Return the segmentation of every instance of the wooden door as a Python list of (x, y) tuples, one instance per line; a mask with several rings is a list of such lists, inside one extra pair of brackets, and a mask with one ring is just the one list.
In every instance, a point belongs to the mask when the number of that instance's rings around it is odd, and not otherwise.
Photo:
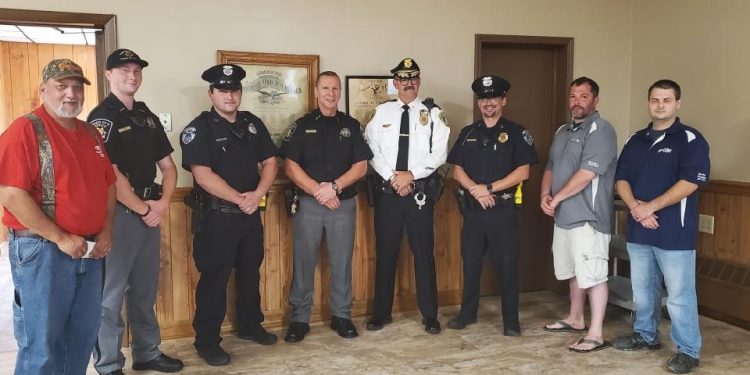
[[(571, 79), (572, 59), (572, 38), (476, 35), (475, 76), (496, 75), (503, 77), (512, 84), (503, 116), (523, 125), (532, 134), (540, 162), (532, 167), (530, 178), (524, 185), (524, 201), (520, 213), (521, 242), (520, 271), (520, 291), (530, 291), (559, 288), (559, 284), (554, 282), (551, 251), (552, 219), (542, 213), (539, 207), (540, 183), (548, 157), (548, 153), (555, 131), (567, 118), (567, 97), (568, 83)], [(496, 272), (487, 258), (482, 274), (481, 294), (497, 294), (498, 284)], [(475, 118), (480, 118), (480, 113), (473, 102)]]

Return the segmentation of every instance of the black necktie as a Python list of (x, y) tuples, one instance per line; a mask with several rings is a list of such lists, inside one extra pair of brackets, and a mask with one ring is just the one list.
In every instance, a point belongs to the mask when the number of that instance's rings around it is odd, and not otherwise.
[(399, 140), (399, 145), (397, 157), (396, 168), (397, 171), (408, 171), (408, 162), (409, 140), (409, 106), (405, 104), (402, 107), (403, 110), (401, 118)]

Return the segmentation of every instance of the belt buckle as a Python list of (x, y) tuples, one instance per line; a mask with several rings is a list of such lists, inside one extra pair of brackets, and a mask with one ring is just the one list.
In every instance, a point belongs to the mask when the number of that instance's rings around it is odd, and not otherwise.
[(146, 199), (150, 198), (151, 197), (152, 187), (145, 187), (143, 191), (143, 198)]

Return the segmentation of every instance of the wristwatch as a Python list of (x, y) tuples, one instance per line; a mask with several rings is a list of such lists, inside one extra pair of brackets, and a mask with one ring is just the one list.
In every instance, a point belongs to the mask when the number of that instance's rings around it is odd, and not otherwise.
[(493, 191), (493, 186), (490, 182), (490, 184), (487, 184), (486, 187), (489, 193), (491, 194)]
[(336, 182), (334, 181), (332, 181), (331, 184), (332, 189), (336, 192), (336, 193), (338, 196), (341, 192), (340, 188)]

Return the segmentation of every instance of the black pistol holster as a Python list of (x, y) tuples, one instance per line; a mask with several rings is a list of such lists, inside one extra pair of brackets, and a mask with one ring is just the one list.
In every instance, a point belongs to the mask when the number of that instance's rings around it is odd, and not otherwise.
[(192, 190), (191, 193), (184, 198), (184, 203), (192, 209), (191, 226), (191, 230), (192, 234), (199, 234), (203, 229), (207, 215), (207, 207), (204, 200), (202, 195), (195, 192), (195, 190)]
[(291, 183), (284, 186), (284, 196), (286, 212), (288, 217), (292, 217), (296, 213), (299, 208), (299, 199), (300, 193), (298, 188), (293, 184)]

